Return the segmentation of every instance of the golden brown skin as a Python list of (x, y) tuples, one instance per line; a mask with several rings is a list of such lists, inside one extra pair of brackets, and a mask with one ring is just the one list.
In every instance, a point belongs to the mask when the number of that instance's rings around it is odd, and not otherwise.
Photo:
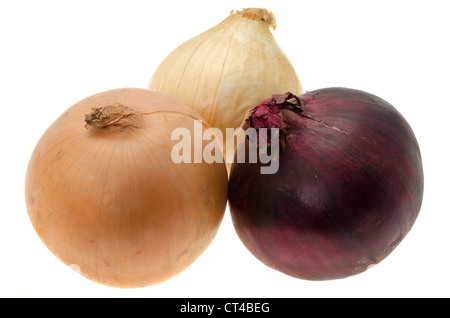
[[(164, 281), (181, 272), (196, 260), (212, 241), (221, 223), (227, 202), (227, 175), (224, 163), (187, 163), (175, 164), (171, 159), (171, 149), (178, 140), (171, 140), (171, 133), (175, 128), (184, 127), (189, 129), (193, 138), (194, 119), (199, 117), (195, 112), (165, 95), (144, 89), (124, 88), (96, 94), (79, 102), (64, 112), (49, 128), (40, 139), (31, 157), (26, 177), (26, 200), (29, 216), (37, 233), (46, 246), (65, 263), (79, 265), (82, 275), (102, 284), (124, 288), (142, 287)], [(125, 105), (137, 115), (125, 116), (125, 121), (119, 120), (114, 124), (97, 127), (85, 122), (93, 108), (100, 108), (109, 105)]]

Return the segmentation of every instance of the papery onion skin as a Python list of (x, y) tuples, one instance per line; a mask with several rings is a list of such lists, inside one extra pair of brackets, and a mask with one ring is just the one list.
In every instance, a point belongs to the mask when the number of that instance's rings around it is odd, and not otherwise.
[[(273, 13), (265, 9), (259, 8), (246, 8), (241, 11), (233, 12), (227, 18), (217, 25), (180, 45), (165, 58), (154, 72), (148, 87), (172, 96), (195, 110), (211, 125), (221, 130), (224, 144), (226, 140), (226, 128), (240, 128), (247, 111), (267, 96), (267, 92), (282, 93), (289, 91), (299, 95), (304, 92), (296, 71), (285, 53), (275, 39), (269, 28), (276, 28), (275, 19)], [(223, 147), (227, 162), (232, 162), (234, 151), (226, 154), (226, 146)], [(228, 139), (228, 147), (234, 143), (234, 137)]]
[[(348, 277), (365, 271), (369, 265), (379, 263), (393, 251), (411, 229), (420, 211), (423, 196), (424, 180), (420, 149), (414, 134), (406, 119), (391, 105), (377, 96), (358, 90), (337, 87), (321, 89), (298, 96), (300, 103), (298, 108), (271, 104), (277, 107), (284, 121), (289, 127), (285, 147), (281, 147), (279, 155), (279, 170), (274, 174), (260, 174), (261, 163), (233, 163), (229, 184), (229, 200), (231, 216), (238, 236), (251, 253), (266, 265), (293, 277), (310, 280), (327, 280)], [(249, 140), (239, 146), (249, 148)]]
[[(123, 288), (142, 287), (162, 282), (178, 274), (194, 262), (211, 243), (221, 223), (227, 202), (227, 174), (225, 165), (220, 163), (174, 164), (171, 159), (171, 149), (175, 142), (170, 139), (173, 129), (183, 127), (189, 130), (193, 137), (193, 121), (200, 118), (193, 110), (163, 94), (144, 89), (124, 88), (103, 92), (84, 99), (68, 109), (51, 125), (38, 142), (30, 160), (26, 177), (26, 202), (30, 219), (39, 237), (52, 252), (67, 265), (76, 264), (81, 274), (92, 280), (105, 285)], [(89, 129), (85, 129), (85, 116), (95, 108), (106, 108), (105, 105), (124, 105), (140, 116), (132, 116), (117, 122), (122, 110), (108, 114), (109, 126), (100, 128), (94, 126), (96, 115), (86, 116)], [(196, 138), (193, 142), (202, 142)]]

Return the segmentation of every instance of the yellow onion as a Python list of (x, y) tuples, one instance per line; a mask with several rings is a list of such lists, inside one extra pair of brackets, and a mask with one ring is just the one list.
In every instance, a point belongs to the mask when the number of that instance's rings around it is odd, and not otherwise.
[[(212, 28), (180, 45), (165, 58), (156, 70), (152, 77), (148, 87), (167, 94), (173, 97), (196, 110), (211, 125), (221, 130), (225, 142), (226, 134), (226, 128), (236, 128), (240, 127), (248, 110), (252, 108), (262, 100), (278, 93), (282, 94), (288, 91), (298, 95), (303, 93), (302, 87), (297, 74), (286, 55), (276, 41), (270, 29), (276, 30), (276, 22), (273, 13), (265, 9), (255, 8), (248, 8), (241, 11), (233, 12), (223, 21)], [(227, 164), (233, 158), (234, 152), (228, 154), (225, 149)], [(234, 137), (228, 135), (228, 145), (233, 142)]]
[[(180, 129), (190, 132), (192, 144), (203, 147), (202, 134), (194, 134), (194, 121), (202, 119), (193, 110), (166, 95), (145, 89), (124, 88), (103, 92), (84, 99), (68, 109), (48, 128), (37, 144), (30, 160), (26, 177), (26, 200), (29, 216), (38, 235), (49, 249), (67, 265), (76, 265), (81, 274), (94, 281), (111, 286), (125, 288), (141, 287), (164, 281), (178, 274), (194, 262), (211, 243), (221, 223), (227, 202), (227, 176), (225, 163), (175, 163), (172, 159), (173, 148), (178, 143), (171, 138), (173, 130)], [(200, 125), (200, 132), (207, 131), (205, 125)]]

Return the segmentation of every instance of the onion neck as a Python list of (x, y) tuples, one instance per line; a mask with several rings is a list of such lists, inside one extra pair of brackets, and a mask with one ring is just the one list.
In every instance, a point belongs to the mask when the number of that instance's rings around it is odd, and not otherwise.
[(143, 118), (141, 113), (119, 103), (115, 102), (116, 103), (109, 104), (99, 108), (92, 108), (91, 112), (85, 115), (85, 127), (88, 128), (92, 127), (103, 128), (109, 127), (113, 126), (119, 128), (133, 127), (137, 128), (141, 128), (143, 124)]
[(239, 15), (245, 18), (253, 20), (258, 21), (264, 22), (268, 27), (273, 29), (274, 31), (276, 28), (276, 21), (273, 13), (263, 8), (245, 8), (241, 11), (236, 11), (234, 14), (233, 10), (231, 14)]
[[(270, 146), (272, 137), (269, 133), (270, 129), (274, 128), (278, 129), (279, 133), (280, 144), (282, 148), (287, 147), (286, 138), (290, 131), (289, 126), (281, 112), (282, 109), (287, 109), (301, 113), (302, 111), (302, 103), (299, 97), (289, 92), (284, 94), (276, 94), (269, 98), (264, 100), (251, 110), (248, 118), (244, 121), (243, 128), (245, 130), (251, 127), (256, 129), (265, 128), (268, 130), (267, 135), (267, 145)], [(257, 139), (258, 147), (260, 141)]]

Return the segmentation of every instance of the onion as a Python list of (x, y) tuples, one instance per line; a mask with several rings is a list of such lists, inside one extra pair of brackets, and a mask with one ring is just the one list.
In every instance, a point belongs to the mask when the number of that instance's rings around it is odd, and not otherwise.
[[(161, 282), (181, 272), (196, 260), (212, 241), (221, 223), (227, 203), (227, 174), (225, 164), (215, 163), (175, 164), (170, 157), (176, 141), (172, 141), (171, 134), (178, 127), (193, 132), (195, 120), (201, 119), (193, 110), (162, 94), (145, 89), (125, 88), (103, 92), (84, 99), (68, 109), (51, 125), (38, 142), (30, 160), (26, 177), (26, 201), (30, 219), (38, 235), (49, 249), (67, 265), (77, 265), (82, 275), (101, 284), (124, 288), (136, 288)], [(192, 144), (200, 144), (202, 136), (192, 133)], [(201, 131), (206, 131), (205, 122)]]
[[(279, 129), (280, 149), (271, 158), (279, 161), (277, 172), (262, 174), (260, 169), (263, 164), (260, 160), (256, 163), (249, 162), (247, 153), (245, 162), (235, 162), (232, 167), (229, 184), (229, 200), (231, 215), (236, 232), (249, 251), (267, 266), (294, 277), (311, 280), (325, 280), (343, 278), (363, 272), (371, 265), (379, 263), (395, 249), (411, 229), (419, 213), (422, 202), (424, 183), (420, 150), (413, 131), (405, 119), (392, 105), (378, 97), (362, 91), (345, 88), (324, 88), (297, 96), (292, 94), (276, 95), (262, 102), (253, 109), (244, 127), (259, 130), (263, 128)], [(237, 149), (251, 151), (254, 141), (260, 149), (263, 134), (254, 139), (247, 138)], [(274, 135), (267, 135), (269, 143), (273, 141)]]
[(276, 21), (273, 13), (263, 8), (246, 8), (241, 11), (232, 11), (230, 15), (220, 23), (182, 44), (174, 50), (163, 60), (154, 73), (149, 84), (148, 88), (162, 92), (171, 96), (197, 111), (207, 122), (221, 131), (222, 135), (223, 150), (228, 166), (231, 166), (236, 142), (234, 136), (227, 133), (227, 128), (239, 128), (248, 109), (252, 107), (267, 96), (267, 92), (280, 93), (290, 91), (296, 94), (302, 94), (303, 90), (296, 72), (285, 53), (275, 39), (270, 29), (276, 29)]

